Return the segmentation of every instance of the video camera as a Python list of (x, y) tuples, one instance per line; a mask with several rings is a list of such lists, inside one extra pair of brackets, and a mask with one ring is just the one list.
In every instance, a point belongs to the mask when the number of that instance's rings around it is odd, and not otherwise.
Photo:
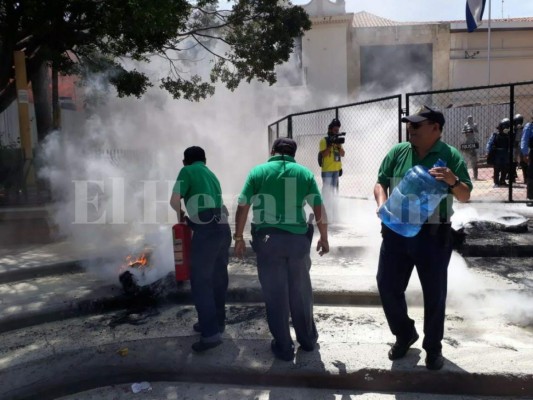
[(328, 135), (326, 138), (326, 142), (328, 146), (332, 145), (333, 144), (344, 144), (345, 142), (345, 138), (346, 132), (341, 132), (341, 133), (334, 135)]

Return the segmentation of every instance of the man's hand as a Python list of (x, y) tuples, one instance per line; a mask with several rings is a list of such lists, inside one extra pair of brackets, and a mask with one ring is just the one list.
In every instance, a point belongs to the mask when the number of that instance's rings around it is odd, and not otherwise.
[(456, 177), (456, 176), (453, 171), (446, 167), (434, 167), (429, 170), (429, 173), (437, 180), (438, 180), (442, 181), (448, 185), (452, 185), (455, 183)]
[(327, 240), (321, 237), (318, 241), (317, 244), (316, 249), (320, 256), (329, 252), (329, 244)]
[(239, 240), (235, 242), (234, 251), (235, 256), (243, 260), (245, 252), (246, 248), (246, 245), (244, 240)]

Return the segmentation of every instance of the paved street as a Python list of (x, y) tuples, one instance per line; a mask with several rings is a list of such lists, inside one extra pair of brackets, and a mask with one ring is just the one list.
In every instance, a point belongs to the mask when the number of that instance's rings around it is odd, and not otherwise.
[[(312, 278), (315, 291), (315, 316), (320, 337), (318, 350), (310, 353), (298, 351), (296, 359), (290, 363), (275, 360), (270, 351), (270, 340), (253, 256), (249, 254), (243, 261), (231, 258), (228, 318), (223, 345), (205, 354), (194, 354), (189, 347), (198, 337), (191, 329), (196, 317), (190, 301), (188, 282), (177, 287), (171, 277), (157, 281), (157, 297), (145, 302), (125, 296), (120, 285), (113, 254), (121, 254), (121, 243), (109, 243), (109, 248), (74, 247), (68, 242), (4, 249), (0, 256), (0, 378), (3, 383), (0, 392), (1, 399), (94, 399), (123, 399), (133, 395), (131, 384), (148, 381), (153, 391), (136, 394), (138, 398), (150, 399), (209, 398), (305, 399), (340, 398), (383, 399), (470, 399), (481, 395), (524, 397), (533, 395), (533, 304), (531, 297), (533, 274), (532, 234), (494, 233), (466, 241), (465, 248), (472, 254), (465, 259), (455, 252), (449, 270), (449, 299), (444, 342), (445, 368), (438, 372), (428, 371), (424, 365), (425, 354), (418, 341), (403, 360), (392, 362), (385, 356), (394, 339), (387, 327), (376, 291), (375, 272), (379, 242), (379, 225), (373, 219), (371, 202), (349, 200), (347, 204), (353, 208), (351, 220), (331, 228), (332, 253), (323, 258), (313, 255)], [(408, 292), (411, 315), (421, 333), (423, 321), (422, 297), (417, 278), (413, 276)], [(497, 249), (505, 254), (522, 254), (522, 257), (486, 257)], [(471, 215), (474, 209), (458, 209), (458, 216)], [(474, 213), (485, 216), (483, 206), (477, 206)], [(504, 204), (502, 212), (517, 212)], [(522, 205), (521, 214), (528, 216), (529, 209)]]

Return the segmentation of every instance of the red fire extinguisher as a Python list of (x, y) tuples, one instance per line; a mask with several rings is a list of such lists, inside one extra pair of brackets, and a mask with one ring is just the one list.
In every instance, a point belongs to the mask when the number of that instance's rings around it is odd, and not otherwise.
[(191, 241), (192, 233), (191, 228), (184, 222), (175, 224), (172, 228), (175, 268), (176, 281), (184, 281), (190, 279), (190, 263)]

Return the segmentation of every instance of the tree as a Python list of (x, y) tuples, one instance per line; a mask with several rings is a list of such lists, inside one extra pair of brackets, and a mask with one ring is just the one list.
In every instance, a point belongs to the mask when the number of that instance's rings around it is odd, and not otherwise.
[[(154, 83), (142, 72), (125, 66), (124, 60), (147, 62), (151, 56), (159, 56), (168, 61), (168, 72), (157, 84), (171, 93), (174, 98), (198, 101), (214, 93), (214, 83), (222, 82), (233, 91), (243, 79), (248, 82), (254, 79), (272, 84), (276, 81), (275, 66), (288, 60), (296, 38), (309, 29), (311, 24), (305, 10), (286, 1), (266, 0), (236, 0), (230, 10), (219, 10), (217, 0), (53, 0), (1, 0), (0, 5), (0, 113), (16, 98), (13, 64), (13, 50), (24, 50), (27, 57), (28, 80), (33, 83), (37, 107), (43, 103), (43, 66), (50, 66), (62, 74), (77, 74), (81, 76), (95, 72), (108, 71), (111, 84), (115, 86), (119, 96), (140, 96)], [(185, 73), (187, 62), (208, 55), (212, 62), (208, 77)], [(40, 139), (47, 133), (38, 125)]]

